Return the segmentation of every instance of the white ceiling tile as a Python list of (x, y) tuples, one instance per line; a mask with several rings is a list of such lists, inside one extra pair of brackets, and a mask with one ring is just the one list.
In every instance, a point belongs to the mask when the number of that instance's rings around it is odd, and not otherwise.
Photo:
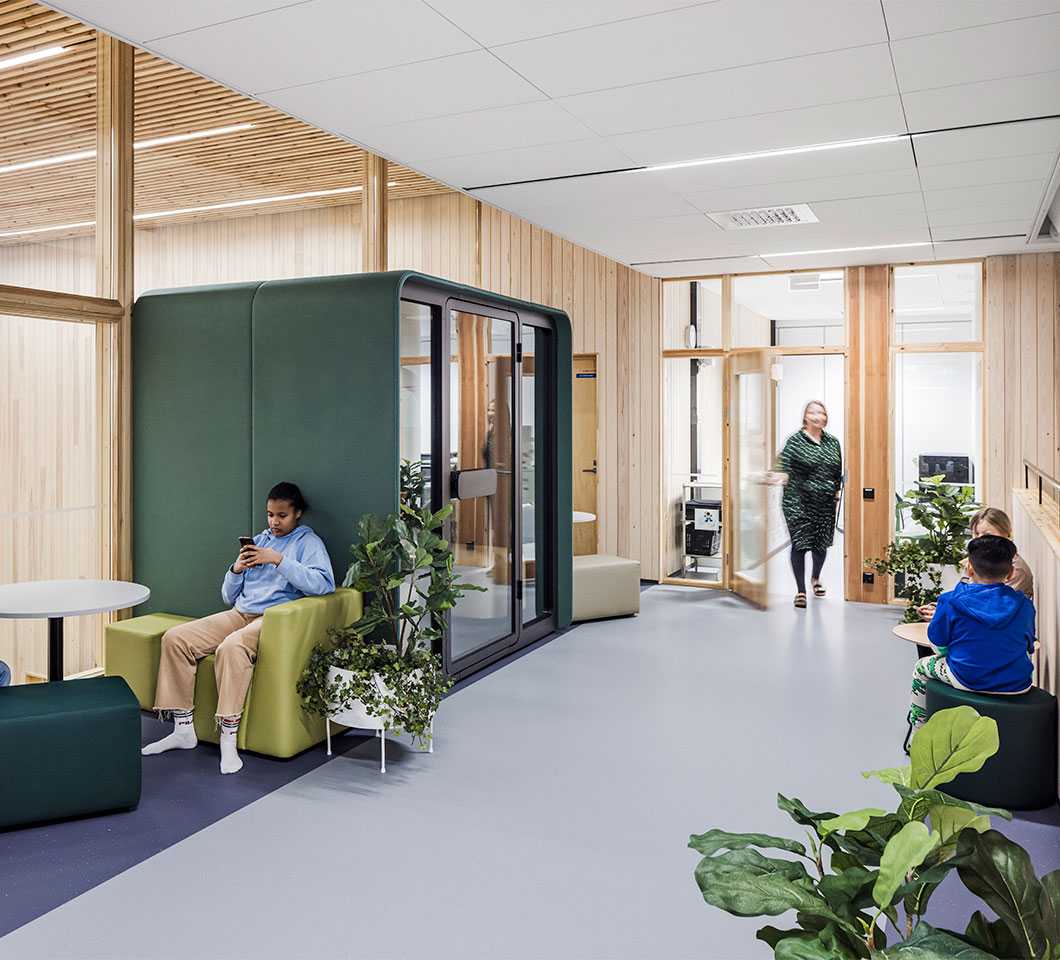
[(1060, 0), (959, 0), (883, 0), (890, 36), (895, 40), (1015, 19), (1036, 16), (1060, 11)]
[(517, 0), (431, 0), (432, 6), (484, 45), (491, 46), (617, 21), (650, 15), (689, 6), (689, 0), (574, 0), (528, 3)]
[(711, 189), (772, 183), (905, 169), (914, 170), (914, 157), (907, 137), (895, 141), (800, 154), (749, 159), (730, 162), (646, 171), (636, 175), (651, 179), (681, 194)]
[(907, 93), (902, 96), (910, 131), (921, 131), (975, 124), (994, 123), (1060, 114), (1060, 69), (1024, 76), (971, 83), (961, 83), (945, 88)]
[(599, 137), (585, 140), (431, 160), (422, 163), (421, 171), (442, 182), (464, 188), (540, 178), (618, 169), (634, 166), (630, 159), (610, 143)]
[(862, 100), (898, 94), (887, 43), (751, 65), (560, 98), (562, 104), (594, 130), (605, 135), (663, 128), (699, 122), (771, 113), (842, 101)]
[(812, 17), (802, 5), (771, 0), (720, 0), (714, 3), (493, 48), (498, 55), (551, 96), (563, 96), (753, 63), (881, 42), (887, 39), (881, 11), (877, 0), (816, 0)]
[(524, 211), (557, 210), (560, 216), (577, 220), (593, 216), (625, 220), (646, 217), (654, 218), (691, 215), (698, 219), (705, 219), (686, 202), (646, 176), (616, 174), (521, 184), (476, 190), (474, 196), (505, 209)]
[(842, 229), (846, 231), (860, 231), (860, 236), (871, 238), (878, 231), (909, 228), (926, 229), (927, 223), (921, 193), (908, 193), (895, 195), (823, 201), (814, 204), (813, 209), (821, 224), (810, 224), (804, 229), (807, 233), (820, 227), (823, 232), (834, 229)]
[(1060, 68), (1060, 13), (896, 41), (891, 44), (900, 88), (903, 92), (930, 89), (958, 84), (1023, 75), (1032, 69), (1038, 72)]
[(944, 211), (966, 210), (987, 207), (1011, 210), (1010, 215), (992, 216), (986, 217), (981, 220), (1012, 219), (1025, 214), (1029, 216), (1035, 212), (1042, 198), (1044, 184), (1042, 180), (1004, 183), (924, 191), (925, 206), (933, 223), (937, 214)]
[(1049, 153), (1055, 154), (1060, 148), (1060, 118), (989, 126), (924, 135), (914, 137), (918, 166), (923, 167), (939, 164), (954, 164), (971, 161)]
[(818, 201), (898, 194), (910, 194), (920, 189), (916, 169), (911, 169), (839, 176), (719, 189), (684, 195), (687, 200), (700, 210), (714, 212), (755, 207), (804, 203), (813, 204)]
[(357, 138), (365, 128), (541, 100), (540, 92), (485, 51), (482, 50), (273, 92), (267, 95), (270, 103), (321, 128)]
[(85, 23), (96, 26), (114, 35), (138, 42), (195, 29), (223, 21), (228, 21), (295, 4), (298, 0), (225, 0), (224, 5), (212, 0), (182, 0), (178, 3), (145, 2), (141, 0), (61, 0), (49, 5), (68, 14)]
[(951, 188), (1035, 180), (1042, 181), (1051, 175), (1056, 162), (1055, 152), (1025, 156), (996, 158), (940, 165), (920, 166), (920, 178), (923, 189), (933, 191)]
[(1044, 244), (1038, 243), (1028, 244), (1022, 239), (993, 239), (950, 242), (939, 242), (934, 245), (937, 258), (941, 260), (948, 260), (1010, 254), (1047, 253), (1060, 252), (1060, 242)]
[(420, 0), (360, 0), (355, 4), (342, 0), (315, 0), (305, 3), (155, 41), (150, 48), (238, 90), (256, 93), (478, 49), (473, 41)]
[(592, 139), (592, 132), (550, 100), (445, 117), (377, 127), (364, 127), (357, 140), (389, 157), (417, 168), (429, 161), (457, 156)]
[(722, 258), (711, 260), (697, 260), (679, 261), (660, 264), (633, 264), (641, 271), (658, 278), (712, 276), (735, 273), (750, 273), (768, 271), (774, 268), (759, 258), (746, 257), (742, 258)]
[(1027, 219), (1021, 220), (1009, 220), (941, 226), (932, 225), (932, 236), (935, 241), (948, 241), (978, 238), (992, 238), (1018, 236), (1022, 237), (1026, 235), (1029, 225)]
[(905, 132), (905, 125), (900, 101), (896, 96), (869, 100), (792, 110), (779, 113), (687, 125), (610, 137), (611, 141), (634, 161), (644, 164), (671, 162), (841, 140), (869, 138)]
[(823, 269), (880, 264), (924, 262), (933, 260), (933, 246), (928, 243), (923, 246), (874, 250), (866, 250), (843, 253), (816, 254), (806, 257), (790, 257), (764, 258), (773, 270)]

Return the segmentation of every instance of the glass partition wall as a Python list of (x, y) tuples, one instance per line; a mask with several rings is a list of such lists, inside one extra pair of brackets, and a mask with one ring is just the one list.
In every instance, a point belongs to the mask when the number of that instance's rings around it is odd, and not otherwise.
[(446, 529), (460, 579), (480, 589), (467, 592), (451, 612), (441, 649), (447, 672), (458, 677), (554, 630), (555, 519), (553, 354), (551, 325), (541, 316), (453, 300), (425, 304), (426, 290), (414, 289), (401, 309), (401, 455), (406, 482), (422, 483), (422, 501), (436, 510), (450, 502), (455, 507)]
[[(803, 410), (811, 400), (825, 404), (828, 414), (827, 430), (845, 446), (846, 362), (847, 341), (844, 270), (830, 270), (672, 281), (664, 283), (664, 314), (663, 565), (668, 582), (741, 589), (761, 603), (769, 589), (785, 593), (790, 578), (788, 535), (781, 508), (783, 488), (765, 481), (787, 439), (801, 428)], [(822, 580), (830, 592), (841, 596), (843, 587), (842, 523)]]

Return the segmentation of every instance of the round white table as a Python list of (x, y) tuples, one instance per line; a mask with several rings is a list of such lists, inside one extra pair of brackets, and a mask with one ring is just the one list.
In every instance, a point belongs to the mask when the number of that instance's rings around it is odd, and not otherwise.
[(928, 622), (913, 622), (911, 623), (899, 623), (892, 628), (892, 633), (898, 637), (917, 646), (918, 657), (929, 656), (937, 651), (928, 639)]
[(123, 581), (77, 579), (12, 583), (0, 585), (0, 619), (47, 619), (49, 623), (49, 654), (48, 675), (49, 681), (62, 680), (64, 676), (63, 663), (63, 618), (130, 608), (146, 601), (150, 596), (150, 589), (140, 584)]

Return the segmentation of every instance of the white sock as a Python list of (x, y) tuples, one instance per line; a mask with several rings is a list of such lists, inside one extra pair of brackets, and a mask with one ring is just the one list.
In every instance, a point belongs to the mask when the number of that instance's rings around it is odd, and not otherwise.
[(233, 719), (223, 718), (220, 723), (220, 732), (219, 743), (221, 756), (220, 765), (220, 773), (225, 774), (236, 773), (244, 766), (237, 750), (237, 736), (240, 718)]
[(194, 727), (193, 718), (193, 711), (178, 711), (173, 711), (174, 731), (169, 735), (142, 748), (142, 755), (153, 755), (176, 749), (194, 749), (197, 745), (197, 738)]

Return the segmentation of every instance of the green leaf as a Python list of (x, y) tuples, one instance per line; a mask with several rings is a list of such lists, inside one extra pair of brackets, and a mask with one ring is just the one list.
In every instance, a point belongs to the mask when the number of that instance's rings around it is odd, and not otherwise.
[(903, 799), (898, 813), (905, 819), (924, 819), (932, 807), (945, 806), (957, 808), (974, 812), (977, 816), (996, 817), (1012, 820), (1012, 813), (1004, 809), (985, 806), (957, 798), (938, 790), (915, 789), (894, 785), (895, 789)]
[(972, 915), (965, 933), (965, 939), (970, 943), (987, 951), (998, 958), (1019, 957), (1019, 947), (1003, 920), (990, 921), (978, 910)]
[(1054, 950), (1060, 958), (1060, 869), (1045, 875), (1040, 881), (1042, 889), (1041, 900), (1043, 918), (1045, 922), (1047, 935), (1054, 945)]
[(711, 856), (720, 850), (726, 849), (733, 850), (749, 847), (775, 848), (805, 856), (807, 851), (803, 843), (786, 838), (764, 834), (742, 833), (731, 833), (721, 830), (713, 829), (701, 835), (691, 835), (688, 846), (707, 856)]
[(900, 784), (904, 786), (909, 786), (912, 767), (908, 764), (903, 766), (864, 771), (862, 773), (863, 778), (868, 779), (873, 778), (887, 784)]
[(753, 849), (741, 849), (703, 858), (695, 870), (695, 877), (705, 901), (736, 916), (776, 916), (793, 909), (829, 920), (840, 921), (823, 899), (814, 893), (812, 881), (800, 863), (766, 858)]
[(779, 942), (774, 949), (774, 957), (778, 960), (836, 960), (837, 956), (841, 957), (843, 954), (836, 954), (831, 946), (825, 944), (816, 936), (812, 939), (796, 938), (787, 938)]
[(859, 862), (867, 866), (878, 866), (887, 843), (907, 822), (896, 814), (888, 814), (883, 817), (875, 817), (871, 819), (864, 830), (856, 831), (848, 831), (844, 834), (832, 834), (828, 836), (829, 841), (834, 840), (842, 850), (859, 858)]
[(912, 773), (909, 785), (914, 788), (928, 789), (953, 780), (959, 773), (979, 771), (987, 759), (997, 752), (999, 745), (996, 721), (988, 717), (982, 717), (970, 706), (960, 706), (935, 713), (913, 737), (911, 745)]
[(778, 793), (777, 798), (778, 808), (787, 813), (798, 824), (812, 827), (819, 833), (818, 824), (823, 820), (834, 818), (838, 815), (833, 812), (826, 812), (816, 813), (811, 811), (797, 798), (789, 799)]
[(942, 845), (955, 844), (958, 836), (963, 829), (971, 828), (982, 834), (991, 827), (989, 816), (978, 816), (975, 811), (951, 805), (937, 805), (931, 807), (928, 812), (932, 831), (938, 834)]
[(796, 928), (783, 930), (767, 924), (756, 932), (756, 939), (763, 941), (772, 949), (776, 949), (777, 944), (783, 940), (791, 938), (816, 939), (817, 933)]
[(919, 922), (909, 938), (874, 955), (879, 960), (891, 960), (895, 958), (902, 960), (960, 960), (998, 960), (995, 956), (965, 942), (949, 932), (935, 929), (925, 922)]
[(887, 816), (887, 811), (876, 808), (865, 808), (849, 812), (820, 822), (821, 834), (826, 834), (841, 830), (849, 830), (858, 831), (863, 830), (872, 819)]
[(916, 867), (923, 863), (928, 854), (939, 844), (939, 837), (931, 833), (923, 823), (915, 821), (906, 824), (888, 843), (881, 858), (879, 873), (873, 891), (873, 897), (877, 905), (882, 908), (890, 905), (899, 887), (906, 882), (907, 874)]
[(1018, 957), (1039, 958), (1046, 950), (1047, 936), (1042, 909), (1042, 886), (1036, 876), (1027, 852), (994, 829), (979, 834), (972, 830), (964, 830), (960, 836), (957, 855), (959, 876), (966, 887), (983, 900), (1005, 923), (1019, 948)]
[(819, 891), (825, 898), (831, 909), (842, 915), (845, 908), (852, 907), (855, 911), (867, 907), (872, 902), (870, 888), (876, 878), (876, 872), (861, 866), (855, 866), (834, 874), (827, 874), (817, 882), (817, 886)]

